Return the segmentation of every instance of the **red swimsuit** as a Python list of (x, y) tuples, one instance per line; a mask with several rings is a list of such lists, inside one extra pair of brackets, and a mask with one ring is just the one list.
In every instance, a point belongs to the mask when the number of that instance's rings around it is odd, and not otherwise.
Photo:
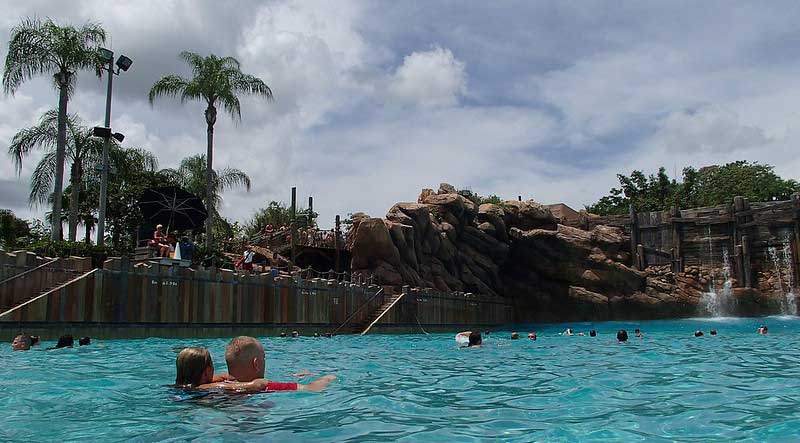
[(267, 391), (295, 391), (299, 388), (297, 383), (287, 383), (275, 382), (269, 381), (267, 387)]

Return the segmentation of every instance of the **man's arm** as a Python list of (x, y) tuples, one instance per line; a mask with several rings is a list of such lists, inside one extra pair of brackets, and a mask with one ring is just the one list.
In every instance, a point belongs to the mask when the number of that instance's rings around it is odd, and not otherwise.
[(219, 374), (214, 374), (212, 381), (213, 382), (234, 381), (235, 381), (235, 378), (231, 376), (227, 373), (217, 373)]
[(298, 384), (298, 391), (318, 392), (322, 391), (330, 385), (332, 381), (336, 380), (336, 377), (333, 375), (325, 375), (310, 383), (306, 385)]

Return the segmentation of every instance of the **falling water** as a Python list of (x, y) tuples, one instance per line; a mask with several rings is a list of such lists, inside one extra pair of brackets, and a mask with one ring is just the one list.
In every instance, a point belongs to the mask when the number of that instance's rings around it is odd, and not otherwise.
[[(786, 315), (797, 315), (797, 307), (793, 287), (794, 285), (792, 272), (791, 257), (790, 240), (786, 238), (780, 255), (775, 247), (768, 247), (769, 255), (775, 270), (773, 279), (777, 282), (778, 288), (783, 297), (781, 300), (781, 314)], [(783, 284), (784, 269), (788, 278), (788, 288), (785, 288)]]
[(724, 282), (720, 291), (716, 285), (716, 278), (714, 265), (713, 244), (711, 236), (711, 228), (709, 225), (707, 229), (708, 248), (710, 260), (709, 267), (710, 273), (709, 286), (709, 290), (702, 295), (701, 301), (700, 305), (704, 312), (714, 317), (720, 317), (730, 314), (732, 305), (732, 288), (733, 284), (731, 274), (731, 268), (728, 249), (724, 249), (722, 254), (723, 258), (723, 264), (722, 275)]

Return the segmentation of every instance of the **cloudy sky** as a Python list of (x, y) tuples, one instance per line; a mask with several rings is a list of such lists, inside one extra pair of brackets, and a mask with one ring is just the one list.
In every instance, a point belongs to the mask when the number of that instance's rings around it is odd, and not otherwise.
[[(635, 169), (679, 171), (684, 167), (747, 159), (773, 164), (783, 177), (800, 179), (800, 86), (800, 2), (722, 2), (554, 1), (550, 2), (356, 1), (91, 1), (69, 2), (4, 0), (0, 22), (1, 56), (5, 58), (11, 28), (24, 16), (50, 17), (60, 22), (100, 21), (110, 35), (109, 47), (134, 59), (133, 68), (115, 81), (113, 128), (126, 134), (125, 145), (147, 148), (158, 155), (161, 167), (176, 166), (184, 156), (206, 152), (203, 104), (164, 99), (151, 108), (146, 101), (148, 88), (163, 74), (190, 72), (177, 55), (182, 50), (233, 56), (240, 60), (244, 71), (261, 77), (274, 90), (275, 102), (244, 99), (240, 124), (221, 117), (215, 132), (215, 166), (236, 166), (253, 178), (252, 192), (232, 191), (224, 195), (223, 215), (242, 221), (271, 200), (288, 201), (293, 184), (303, 200), (312, 194), (323, 225), (330, 226), (334, 215), (361, 210), (382, 217), (395, 201), (414, 201), (422, 187), (437, 187), (440, 182), (510, 199), (519, 195), (545, 203), (564, 201), (577, 209), (596, 200), (616, 184), (615, 174)], [(57, 94), (48, 78), (26, 83), (14, 96), (0, 96), (0, 148), (4, 153), (16, 130), (33, 124), (42, 112), (57, 105)], [(7, 157), (0, 161), (0, 207), (11, 208), (23, 217), (39, 216), (44, 209), (27, 206), (28, 177), (37, 158), (26, 160), (20, 177)], [(104, 82), (83, 72), (70, 107), (91, 124), (101, 123), (104, 110)]]

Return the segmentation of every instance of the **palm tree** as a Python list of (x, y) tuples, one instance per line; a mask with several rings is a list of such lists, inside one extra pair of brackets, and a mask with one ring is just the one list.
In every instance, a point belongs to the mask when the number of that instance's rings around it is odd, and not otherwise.
[[(218, 57), (212, 54), (204, 57), (196, 53), (185, 51), (179, 55), (192, 67), (193, 78), (189, 79), (176, 75), (169, 75), (162, 78), (153, 85), (149, 93), (149, 100), (151, 105), (158, 96), (179, 96), (182, 103), (188, 100), (198, 100), (206, 102), (205, 116), (207, 127), (207, 161), (205, 174), (206, 190), (203, 194), (210, 197), (214, 195), (213, 188), (213, 134), (217, 116), (217, 103), (237, 122), (241, 120), (240, 103), (237, 94), (250, 94), (264, 97), (270, 101), (273, 97), (271, 89), (259, 78), (243, 73), (240, 68), (240, 64), (234, 57)], [(206, 203), (209, 214), (206, 224), (206, 237), (207, 245), (212, 245), (212, 234), (211, 229), (216, 212), (213, 199), (208, 199)]]
[(5, 93), (13, 93), (26, 81), (38, 75), (52, 74), (59, 93), (58, 120), (56, 138), (55, 167), (53, 173), (53, 211), (56, 215), (52, 220), (52, 239), (61, 239), (61, 214), (64, 161), (66, 153), (67, 133), (67, 104), (76, 82), (77, 71), (83, 69), (94, 69), (98, 76), (102, 73), (99, 68), (100, 62), (97, 46), (105, 42), (106, 34), (100, 24), (88, 23), (79, 28), (70, 25), (60, 26), (50, 20), (26, 19), (12, 29), (2, 81)]
[(221, 193), (229, 189), (242, 186), (249, 192), (251, 185), (251, 181), (248, 175), (242, 171), (231, 167), (227, 167), (218, 172), (213, 170), (211, 186), (211, 191), (209, 195), (206, 177), (207, 165), (205, 156), (198, 154), (183, 159), (177, 169), (166, 169), (159, 171), (167, 180), (200, 197), (207, 202), (211, 202), (207, 207), (209, 218), (220, 218), (217, 209), (222, 199)]
[[(51, 195), (49, 191), (52, 187), (58, 170), (58, 155), (57, 151), (59, 118), (58, 111), (51, 110), (43, 114), (36, 126), (20, 130), (14, 137), (9, 145), (8, 152), (13, 159), (18, 173), (21, 173), (23, 158), (36, 148), (46, 151), (31, 175), (29, 201), (32, 206), (47, 203)], [(81, 125), (81, 120), (76, 114), (68, 114), (66, 120), (67, 127), (65, 157), (71, 161), (70, 178), (69, 216), (68, 221), (70, 241), (75, 241), (80, 214), (80, 193), (86, 189), (85, 182), (87, 172), (92, 173), (95, 165), (99, 164), (102, 158), (103, 141), (92, 134), (92, 130)], [(116, 149), (116, 141), (112, 140)]]

